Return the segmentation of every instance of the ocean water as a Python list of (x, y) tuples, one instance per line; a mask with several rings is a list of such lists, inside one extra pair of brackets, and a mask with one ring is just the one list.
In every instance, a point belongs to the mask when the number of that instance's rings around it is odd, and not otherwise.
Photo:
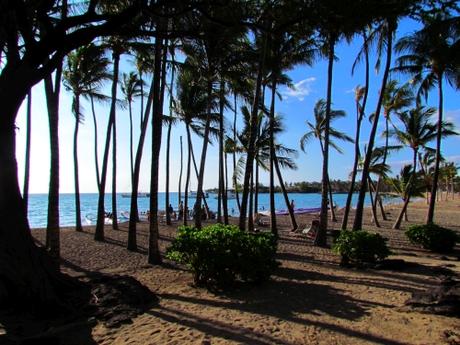
[[(41, 228), (46, 227), (47, 221), (48, 194), (31, 194), (29, 197), (28, 220), (31, 228)], [(60, 194), (60, 226), (75, 226), (75, 199), (74, 194)], [(95, 219), (97, 213), (98, 193), (80, 194), (82, 220), (84, 225), (88, 224), (87, 219)], [(295, 202), (295, 208), (320, 207), (321, 199), (321, 195), (314, 193), (290, 193), (289, 198)], [(123, 211), (129, 211), (130, 207), (130, 197), (123, 197), (120, 192), (117, 196), (117, 209), (119, 213)], [(259, 193), (259, 210), (269, 210), (269, 193)], [(210, 193), (207, 199), (208, 205), (212, 211), (217, 211), (217, 195)], [(333, 198), (335, 203), (339, 208), (345, 205), (347, 194), (334, 194)], [(286, 207), (282, 193), (276, 193), (275, 197), (276, 209), (285, 209)], [(237, 217), (238, 211), (236, 199), (228, 200), (229, 214)], [(145, 211), (149, 209), (149, 198), (138, 198), (139, 211)], [(176, 210), (178, 201), (178, 193), (172, 192), (170, 195), (170, 202)], [(111, 211), (111, 194), (106, 194), (105, 199), (105, 207), (107, 211)], [(165, 193), (159, 193), (159, 204), (161, 209), (165, 209)], [(355, 205), (357, 198), (357, 193), (353, 197), (353, 205)], [(366, 197), (366, 205), (370, 204), (369, 198)], [(188, 201), (193, 205), (194, 200), (193, 198)]]

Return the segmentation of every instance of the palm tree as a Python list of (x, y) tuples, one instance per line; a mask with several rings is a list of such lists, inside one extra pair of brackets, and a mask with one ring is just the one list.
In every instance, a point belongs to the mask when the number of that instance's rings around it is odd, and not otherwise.
[(410, 165), (406, 165), (401, 169), (400, 174), (393, 178), (386, 177), (385, 182), (392, 187), (394, 196), (400, 196), (403, 201), (403, 207), (400, 212), (393, 226), (393, 229), (399, 229), (401, 224), (403, 215), (407, 214), (407, 207), (410, 197), (419, 197), (423, 195), (422, 193), (424, 188), (424, 185), (418, 173), (414, 174), (414, 170), (413, 166), (409, 164)]
[(142, 96), (143, 82), (134, 72), (130, 72), (129, 74), (123, 73), (122, 76), (121, 90), (125, 97), (125, 101), (128, 103), (130, 126), (130, 149), (131, 185), (132, 183), (134, 169), (133, 146), (133, 127), (132, 104), (134, 98)]
[[(383, 114), (385, 121), (385, 129), (383, 133), (385, 138), (385, 148), (383, 158), (383, 164), (385, 164), (388, 156), (389, 140), (389, 125), (391, 122), (391, 118), (392, 114), (401, 110), (411, 105), (414, 99), (413, 94), (408, 84), (404, 84), (399, 88), (397, 80), (389, 80), (386, 86), (383, 99)], [(379, 190), (382, 179), (379, 177), (376, 188), (375, 203), (380, 202), (382, 219), (386, 221), (386, 217), (379, 195)], [(369, 119), (373, 119), (372, 115)]]
[(460, 17), (448, 18), (443, 18), (438, 16), (427, 20), (423, 29), (401, 39), (397, 43), (395, 47), (398, 53), (406, 53), (406, 55), (400, 56), (397, 60), (397, 66), (396, 70), (405, 73), (412, 75), (411, 83), (419, 86), (418, 95), (426, 97), (430, 89), (437, 85), (438, 89), (438, 112), (436, 144), (436, 155), (430, 201), (426, 220), (427, 224), (433, 222), (436, 199), (436, 193), (439, 176), (439, 169), (441, 157), (441, 147), (443, 116), (443, 80), (446, 79), (449, 83), (457, 88), (460, 88), (460, 73), (458, 67), (460, 63), (460, 55), (458, 53)]
[[(405, 112), (397, 113), (398, 118), (403, 126), (402, 130), (396, 127), (388, 134), (395, 136), (398, 141), (402, 144), (409, 147), (413, 150), (413, 160), (412, 164), (413, 170), (412, 175), (413, 175), (412, 179), (415, 180), (417, 172), (417, 161), (419, 149), (426, 147), (428, 143), (435, 139), (437, 135), (436, 130), (436, 125), (430, 121), (435, 112), (436, 108), (426, 108), (420, 105), (415, 108)], [(444, 137), (457, 134), (453, 129), (454, 128), (453, 124), (445, 121), (442, 125), (442, 130), (441, 135)], [(393, 227), (399, 229), (402, 217), (406, 210), (410, 199), (410, 195), (407, 195), (402, 209)]]
[(363, 45), (360, 52), (354, 62), (352, 70), (352, 75), (359, 61), (364, 57), (365, 65), (365, 84), (363, 87), (357, 86), (354, 91), (355, 95), (356, 113), (356, 126), (354, 144), (354, 161), (350, 181), (350, 188), (347, 197), (341, 227), (342, 230), (347, 229), (349, 213), (351, 207), (352, 197), (355, 190), (355, 186), (358, 164), (360, 156), (360, 147), (359, 145), (362, 121), (365, 115), (369, 88), (369, 50), (368, 39), (366, 29), (361, 32), (363, 40)]
[(76, 231), (82, 231), (79, 185), (78, 156), (78, 136), (79, 126), (83, 119), (83, 115), (81, 111), (80, 101), (83, 94), (87, 94), (105, 79), (106, 75), (106, 63), (103, 58), (103, 51), (100, 47), (90, 44), (77, 50), (69, 55), (67, 61), (67, 68), (63, 71), (64, 83), (66, 89), (73, 92), (72, 111), (75, 117), (75, 126), (73, 142), (75, 191), (76, 223)]
[[(296, 150), (288, 148), (276, 141), (276, 136), (284, 131), (282, 124), (282, 117), (276, 114), (273, 124), (273, 132), (270, 129), (270, 120), (264, 122), (261, 112), (258, 118), (259, 135), (255, 144), (256, 155), (255, 156), (256, 164), (260, 166), (263, 170), (270, 170), (270, 142), (271, 133), (273, 133), (275, 139), (274, 146), (275, 151), (274, 166), (283, 194), (286, 205), (286, 209), (290, 207), (290, 201), (284, 183), (281, 172), (281, 168), (294, 169), (298, 169), (292, 158), (297, 154)], [(237, 167), (234, 172), (236, 180), (243, 175), (243, 169), (246, 164), (248, 147), (250, 135), (250, 110), (244, 105), (241, 110), (245, 124), (243, 130), (238, 136), (238, 143), (232, 143), (232, 150), (241, 154)], [(297, 223), (294, 214), (290, 212), (291, 224), (293, 229), (297, 229)], [(272, 233), (277, 233), (276, 227), (271, 227)]]
[[(371, 34), (369, 39), (373, 40), (377, 39), (377, 48), (378, 56), (377, 67), (380, 67), (380, 57), (385, 47), (386, 47), (386, 56), (385, 67), (383, 73), (381, 86), (376, 105), (376, 109), (374, 113), (372, 126), (369, 138), (368, 147), (363, 164), (361, 180), (361, 186), (365, 186), (367, 184), (369, 177), (369, 170), (372, 158), (372, 154), (381, 110), (383, 102), (384, 93), (386, 88), (391, 64), (394, 34), (396, 30), (399, 13), (396, 12), (386, 17), (374, 30)], [(360, 230), (362, 226), (364, 203), (366, 188), (361, 188), (360, 187), (354, 220), (352, 230)]]
[[(300, 140), (300, 147), (302, 151), (306, 152), (306, 144), (314, 137), (319, 141), (323, 158), (325, 157), (325, 147), (324, 142), (325, 138), (326, 124), (327, 102), (323, 99), (321, 99), (316, 102), (314, 109), (314, 123), (309, 121), (306, 122), (309, 131), (302, 136)], [(329, 141), (329, 145), (337, 151), (337, 152), (342, 153), (341, 148), (332, 140), (335, 139), (352, 143), (353, 139), (344, 133), (337, 130), (329, 126), (329, 133), (330, 137)], [(335, 120), (346, 116), (346, 113), (342, 110), (334, 110), (330, 109), (329, 116), (329, 122), (333, 122)], [(332, 220), (336, 221), (333, 207), (332, 192), (330, 186), (329, 177), (327, 173), (326, 181), (328, 185), (329, 197)]]

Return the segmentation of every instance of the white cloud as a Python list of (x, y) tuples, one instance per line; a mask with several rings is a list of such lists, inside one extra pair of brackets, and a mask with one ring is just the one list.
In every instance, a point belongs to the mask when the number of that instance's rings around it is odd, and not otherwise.
[(460, 109), (455, 109), (457, 110), (449, 110), (445, 112), (445, 120), (453, 123), (456, 127), (460, 127)]
[(313, 91), (312, 88), (312, 84), (316, 81), (316, 77), (310, 77), (299, 81), (294, 84), (293, 88), (289, 88), (287, 87), (282, 90), (281, 89), (281, 94), (283, 98), (283, 99), (292, 97), (296, 98), (300, 101), (304, 101), (305, 96), (311, 95), (309, 94)]

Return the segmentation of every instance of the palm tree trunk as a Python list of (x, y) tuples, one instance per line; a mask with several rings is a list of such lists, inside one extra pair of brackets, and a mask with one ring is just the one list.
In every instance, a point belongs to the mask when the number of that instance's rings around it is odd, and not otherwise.
[(190, 182), (191, 168), (191, 162), (192, 158), (191, 155), (192, 149), (192, 145), (190, 129), (188, 122), (186, 125), (187, 134), (188, 150), (187, 170), (186, 173), (186, 178), (184, 196), (185, 201), (184, 202), (184, 214), (183, 225), (186, 226), (187, 224), (189, 211), (188, 202), (188, 191)]
[(291, 231), (295, 231), (298, 227), (295, 217), (294, 211), (289, 200), (288, 194), (284, 183), (279, 165), (279, 163), (276, 155), (275, 154), (274, 160), (274, 164), (283, 195), (286, 205), (287, 208), (289, 212), (291, 224)]
[[(238, 188), (238, 183), (237, 178), (235, 174), (236, 168), (236, 153), (234, 149), (233, 152), (233, 182), (233, 186), (237, 203), (238, 210), (240, 211), (241, 207), (240, 202)], [(237, 116), (237, 96), (235, 92), (234, 97), (234, 109), (233, 130), (233, 142), (236, 143), (237, 130), (236, 126)]]
[(180, 136), (180, 169), (178, 185), (178, 208), (181, 203), (182, 198), (181, 193), (182, 180), (183, 168), (183, 145), (182, 136)]
[(25, 163), (24, 172), (23, 197), (24, 205), (26, 216), (28, 213), (28, 208), (29, 186), (30, 164), (30, 156), (31, 134), (31, 121), (32, 99), (32, 94), (31, 90), (29, 90), (27, 98), (26, 126), (26, 138)]
[(222, 76), (220, 79), (219, 96), (219, 142), (218, 153), (219, 157), (218, 168), (218, 196), (217, 219), (217, 223), (222, 223), (222, 214), (224, 182), (224, 168), (223, 164), (224, 138), (224, 127), (223, 123), (224, 117), (224, 94), (223, 96), (224, 88), (224, 84)]
[(105, 219), (105, 189), (107, 176), (109, 152), (111, 139), (112, 130), (115, 120), (116, 107), (117, 97), (116, 99), (119, 69), (119, 54), (114, 51), (113, 56), (114, 65), (113, 66), (113, 78), (111, 90), (111, 104), (109, 118), (107, 126), (107, 131), (102, 166), (98, 203), (97, 220), (94, 238), (97, 241), (104, 241), (105, 239), (104, 231)]
[[(151, 164), (150, 197), (150, 201), (149, 205), (150, 211), (148, 250), (148, 263), (153, 264), (161, 264), (161, 258), (158, 244), (159, 232), (158, 207), (158, 184), (159, 158), (161, 145), (163, 108), (162, 105), (161, 85), (162, 77), (166, 72), (164, 69), (162, 72), (162, 63), (164, 58), (163, 51), (163, 40), (157, 37), (155, 41), (155, 58), (153, 84), (154, 84), (153, 97), (154, 106), (153, 110), (152, 119)], [(164, 27), (163, 20), (160, 20), (159, 27)]]
[(434, 218), (434, 214), (436, 202), (436, 196), (438, 184), (439, 174), (439, 169), (441, 158), (442, 127), (443, 113), (443, 86), (442, 88), (443, 76), (440, 72), (437, 77), (438, 87), (438, 102), (439, 100), (438, 109), (438, 121), (437, 126), (436, 147), (435, 164), (432, 183), (431, 193), (430, 197), (430, 201), (427, 214), (426, 223), (427, 224), (433, 223)]
[(114, 114), (112, 130), (113, 131), (112, 152), (112, 196), (111, 194), (112, 202), (112, 227), (114, 230), (118, 230), (117, 201), (117, 192), (116, 194), (117, 188), (116, 189), (117, 181), (117, 146), (116, 115), (116, 111)]
[(115, 66), (114, 69), (113, 82), (115, 86), (112, 90), (112, 101), (115, 105), (113, 108), (113, 113), (112, 122), (113, 120), (112, 129), (113, 133), (112, 150), (112, 207), (112, 227), (114, 230), (118, 230), (118, 222), (116, 185), (117, 185), (117, 146), (116, 115), (117, 87), (118, 83), (118, 69), (120, 57), (120, 52), (114, 52), (113, 56), (114, 62), (117, 66), (116, 75), (115, 74)]
[(246, 163), (243, 186), (243, 191), (241, 203), (239, 222), (239, 227), (241, 230), (245, 230), (247, 216), (248, 198), (250, 190), (250, 179), (252, 174), (255, 154), (255, 143), (257, 132), (257, 124), (259, 108), (259, 103), (261, 91), (262, 79), (264, 72), (265, 56), (267, 41), (265, 37), (262, 39), (264, 40), (262, 52), (260, 53), (259, 62), (255, 91), (250, 120), (250, 131)]
[(225, 176), (225, 187), (224, 192), (226, 203), (226, 210), (224, 213), (224, 224), (227, 225), (229, 224), (228, 204), (228, 155), (226, 151), (224, 154), (224, 158)]
[(57, 68), (55, 73), (54, 88), (51, 75), (45, 78), (44, 82), (49, 121), (50, 145), (50, 175), (48, 197), (48, 210), (46, 236), (46, 249), (57, 265), (60, 255), (60, 235), (59, 212), (59, 132), (58, 128), (59, 120), (59, 99), (61, 83), (62, 69), (62, 62)]
[(404, 215), (406, 216), (406, 221), (407, 219), (407, 208), (410, 201), (411, 194), (410, 192), (412, 187), (411, 184), (416, 183), (417, 165), (417, 150), (414, 150), (413, 161), (413, 168), (412, 175), (408, 184), (406, 187), (406, 192), (404, 196), (404, 202), (403, 207), (400, 212), (392, 228), (395, 229), (400, 229), (401, 222)]
[[(207, 152), (208, 142), (209, 144), (210, 125), (212, 106), (212, 80), (208, 80), (207, 90), (208, 102), (207, 112), (206, 119), (202, 149), (201, 155), (200, 166), (198, 177), (198, 181), (196, 201), (194, 207), (196, 216), (195, 219), (195, 226), (199, 229), (201, 229), (202, 212), (201, 208), (201, 204), (203, 197), (203, 188), (205, 167)], [(209, 73), (209, 75), (213, 75), (213, 73)]]
[(144, 116), (144, 86), (143, 75), (142, 70), (139, 70), (139, 78), (141, 83), (140, 84), (141, 99), (139, 100), (141, 101), (140, 108), (140, 129), (142, 132), (142, 130), (144, 119), (143, 114)]
[(269, 120), (269, 152), (270, 150), (269, 159), (269, 195), (270, 217), (270, 222), (271, 228), (273, 233), (277, 233), (276, 213), (275, 198), (274, 173), (274, 162), (276, 158), (274, 144), (274, 132), (275, 110), (276, 88), (276, 80), (274, 75), (271, 84), (272, 93), (271, 94), (271, 100)]
[[(377, 216), (377, 210), (376, 205), (377, 207), (377, 202), (375, 199), (377, 196), (377, 192), (372, 180), (370, 176), (368, 178), (368, 184), (369, 192), (371, 200), (371, 208), (373, 220), (375, 222), (375, 226), (377, 227), (381, 227), (380, 226)], [(374, 188), (375, 194), (373, 198), (372, 191)]]
[(249, 204), (249, 208), (248, 213), (249, 213), (248, 224), (248, 230), (249, 232), (253, 232), (254, 230), (254, 216), (253, 218), (254, 212), (253, 208), (254, 190), (254, 170), (251, 175), (250, 182)]
[[(165, 185), (166, 183), (165, 190), (165, 199), (166, 221), (167, 225), (171, 225), (171, 216), (169, 212), (170, 197), (169, 192), (170, 170), (170, 146), (172, 126), (172, 119), (169, 120), (167, 133), (166, 152), (166, 174), (165, 178), (166, 180)], [(174, 55), (170, 58), (172, 59), (171, 68), (170, 90), (169, 107), (169, 113), (172, 117), (173, 100), (173, 96), (174, 74), (175, 70), (174, 63)]]
[[(90, 94), (90, 99), (92, 111), (92, 115), (94, 128), (94, 150), (95, 166), (97, 183), (98, 191), (100, 191), (100, 174), (99, 170), (98, 149), (98, 132), (97, 121), (94, 103), (94, 98), (92, 94)], [(130, 116), (130, 123), (131, 121), (131, 114)], [(130, 110), (131, 112), (131, 107)]]
[[(198, 181), (199, 173), (199, 172), (195, 158), (193, 147), (193, 145), (191, 145), (191, 153), (192, 161), (195, 173), (195, 175)], [(202, 194), (202, 200), (204, 204), (205, 208), (206, 209), (208, 210), (209, 208), (207, 202), (206, 197), (204, 197), (204, 193), (200, 193)]]
[[(388, 23), (389, 27), (387, 37), (387, 49), (386, 64), (382, 81), (382, 83), (378, 99), (372, 127), (365, 159), (362, 171), (361, 186), (365, 185), (369, 174), (369, 170), (375, 138), (384, 94), (388, 78), (389, 70), (391, 65), (393, 34), (395, 29), (396, 23)], [(355, 217), (352, 230), (360, 230), (362, 226), (364, 202), (365, 196), (365, 188), (361, 188), (358, 195), (358, 204), (357, 202)]]
[(333, 222), (337, 222), (337, 220), (335, 212), (333, 197), (331, 183), (330, 184), (329, 174), (327, 180), (328, 185), (329, 197), (329, 202), (331, 213), (331, 221)]
[(133, 144), (133, 127), (132, 110), (131, 99), (128, 104), (129, 110), (130, 130), (130, 170), (131, 180), (131, 184), (132, 186), (134, 167), (134, 163)]
[(321, 207), (319, 228), (315, 240), (315, 245), (322, 246), (326, 246), (327, 242), (326, 232), (328, 227), (328, 221), (327, 217), (328, 207), (328, 170), (329, 148), (330, 113), (331, 109), (332, 93), (333, 64), (335, 55), (334, 52), (336, 38), (331, 35), (329, 38), (328, 65), (328, 78), (327, 91), (326, 110), (324, 134), (323, 166), (322, 169), (322, 188)]
[(225, 224), (229, 223), (228, 222), (228, 206), (226, 190), (225, 183), (225, 159), (224, 148), (225, 144), (224, 129), (224, 118), (225, 96), (225, 84), (223, 79), (221, 76), (220, 91), (220, 108), (219, 139), (219, 161), (220, 165), (219, 178), (219, 187), (221, 198), (223, 215)]
[(363, 97), (363, 101), (361, 107), (359, 104), (359, 100), (356, 101), (357, 113), (357, 123), (355, 136), (354, 149), (355, 149), (354, 156), (354, 160), (350, 184), (350, 189), (347, 196), (341, 228), (343, 230), (347, 229), (348, 223), (349, 214), (351, 207), (352, 198), (354, 193), (358, 165), (360, 154), (360, 149), (359, 145), (361, 125), (365, 112), (367, 101), (369, 86), (369, 58), (367, 40), (367, 36), (364, 30), (363, 35), (364, 42), (365, 62), (365, 89)]
[(134, 165), (133, 180), (131, 191), (130, 211), (130, 215), (128, 233), (128, 240), (127, 249), (133, 251), (137, 250), (137, 223), (139, 220), (137, 199), (138, 201), (138, 191), (140, 172), (144, 143), (149, 121), (149, 117), (153, 100), (153, 94), (154, 84), (152, 81), (143, 118), (141, 125), (141, 129), (136, 154)]
[[(375, 208), (377, 207), (377, 203), (379, 203), (382, 218), (385, 222), (387, 220), (386, 216), (380, 196), (380, 189), (382, 178), (382, 176), (379, 176), (376, 186), (375, 195), (375, 199), (374, 204), (375, 202)], [(382, 164), (385, 165), (387, 160), (389, 143), (389, 121), (388, 114), (385, 114), (385, 146)]]
[(81, 216), (80, 196), (79, 187), (79, 179), (78, 156), (78, 135), (80, 119), (80, 106), (79, 97), (80, 97), (77, 93), (75, 96), (75, 125), (73, 141), (73, 147), (74, 169), (74, 175), (75, 197), (75, 205), (76, 227), (76, 231), (82, 231)]

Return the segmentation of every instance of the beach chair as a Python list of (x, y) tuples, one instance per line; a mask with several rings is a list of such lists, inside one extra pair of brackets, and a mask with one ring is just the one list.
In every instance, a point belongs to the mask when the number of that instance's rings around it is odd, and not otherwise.
[(307, 237), (307, 238), (315, 240), (319, 227), (319, 220), (312, 220), (312, 222), (309, 228), (306, 228), (301, 231), (301, 233)]

